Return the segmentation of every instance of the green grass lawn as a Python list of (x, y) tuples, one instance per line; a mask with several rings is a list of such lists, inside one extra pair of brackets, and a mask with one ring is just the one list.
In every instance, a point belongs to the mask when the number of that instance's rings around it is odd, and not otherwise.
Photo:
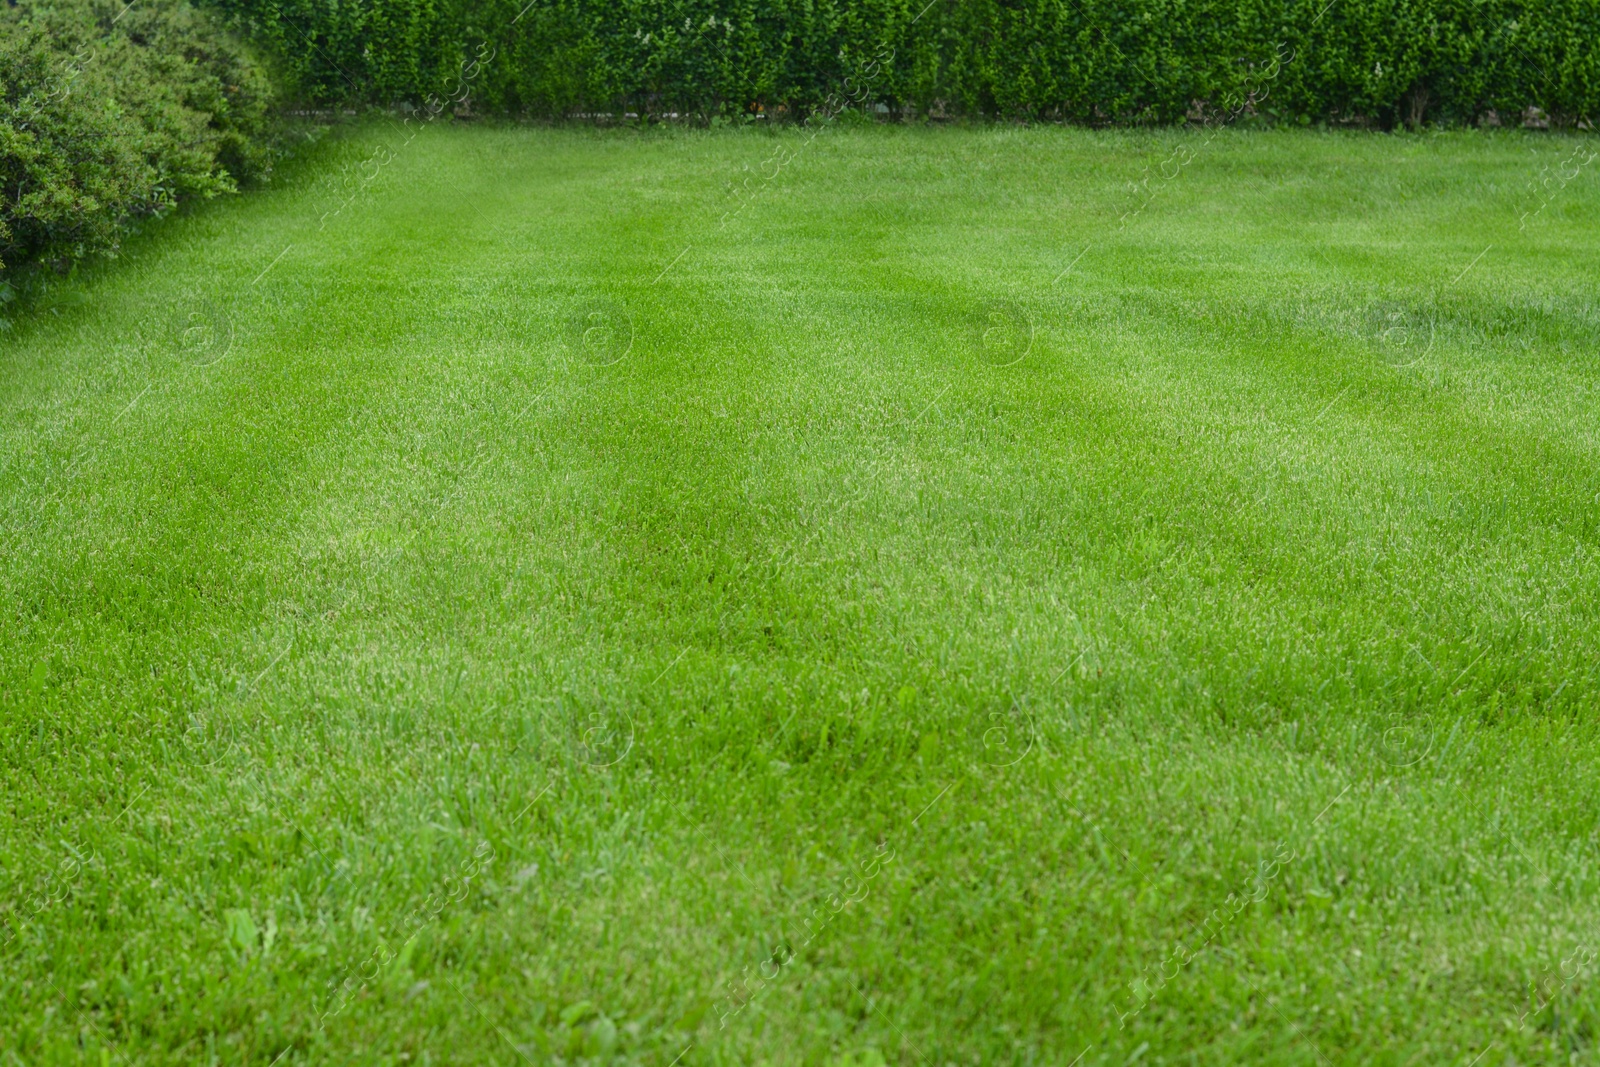
[(4, 1064), (1306, 1064), (1600, 1063), (1600, 363), (1600, 187), (1584, 141), (1528, 134), (1147, 133), (1018, 128), (640, 133), (428, 126), (413, 140), (381, 123), (327, 143), (280, 186), (152, 227), (125, 256), (0, 337), (0, 771), (0, 1047)]

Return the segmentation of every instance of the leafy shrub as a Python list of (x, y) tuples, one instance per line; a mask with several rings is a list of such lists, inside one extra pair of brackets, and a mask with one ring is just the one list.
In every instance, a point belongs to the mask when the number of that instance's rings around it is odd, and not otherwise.
[(0, 268), (42, 260), (62, 268), (93, 252), (114, 251), (130, 218), (165, 213), (183, 202), (211, 197), (265, 176), (271, 161), (266, 139), (273, 97), (262, 68), (223, 31), (215, 16), (194, 10), (181, 0), (140, 0), (129, 7), (109, 0), (68, 0), (0, 8), (0, 188)]
[(393, 104), (441, 92), (485, 44), (495, 57), (470, 89), (476, 109), (552, 117), (593, 112), (687, 113), (702, 116), (812, 111), (869, 57), (888, 56), (870, 90), (886, 107), (1093, 122), (1173, 122), (1200, 111), (1245, 106), (1281, 120), (1377, 124), (1480, 121), (1490, 111), (1519, 118), (1527, 107), (1538, 107), (1563, 122), (1594, 115), (1600, 102), (1599, 0), (1017, 0), (471, 0), (374, 0), (339, 5), (310, 0), (212, 0), (279, 54), (295, 94), (307, 102)]

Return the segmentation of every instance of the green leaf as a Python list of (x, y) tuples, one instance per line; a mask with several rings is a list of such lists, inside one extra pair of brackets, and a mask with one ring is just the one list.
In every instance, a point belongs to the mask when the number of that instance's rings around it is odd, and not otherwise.
[(224, 919), (229, 942), (242, 953), (249, 953), (255, 951), (260, 933), (259, 929), (248, 911), (238, 908), (225, 910)]
[(590, 1026), (590, 1043), (594, 1048), (596, 1055), (608, 1055), (613, 1049), (617, 1042), (617, 1028), (610, 1018), (601, 1013)]
[(702, 998), (693, 1002), (689, 1008), (673, 1025), (678, 1030), (688, 1032), (696, 1030), (711, 1006), (711, 1001)]

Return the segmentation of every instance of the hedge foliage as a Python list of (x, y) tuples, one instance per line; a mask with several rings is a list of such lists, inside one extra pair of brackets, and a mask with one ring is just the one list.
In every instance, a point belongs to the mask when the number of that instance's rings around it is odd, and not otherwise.
[(131, 5), (113, 0), (52, 0), (0, 7), (0, 251), (0, 269), (43, 260), (61, 269), (94, 252), (114, 251), (131, 219), (165, 213), (183, 202), (211, 197), (263, 176), (271, 161), (266, 135), (273, 120), (273, 96), (264, 70), (210, 12), (195, 11), (181, 0), (139, 0)]
[(676, 113), (702, 117), (810, 112), (872, 55), (888, 56), (870, 89), (894, 114), (955, 112), (1089, 122), (1175, 122), (1201, 111), (1244, 107), (1286, 121), (1374, 124), (1481, 121), (1490, 111), (1519, 120), (1527, 107), (1538, 107), (1559, 122), (1591, 118), (1600, 108), (1600, 0), (932, 0), (537, 0), (212, 0), (275, 49), (298, 97), (312, 105), (415, 102), (449, 89), (478, 54), (494, 53), (470, 84), (473, 109), (549, 117), (601, 112)]

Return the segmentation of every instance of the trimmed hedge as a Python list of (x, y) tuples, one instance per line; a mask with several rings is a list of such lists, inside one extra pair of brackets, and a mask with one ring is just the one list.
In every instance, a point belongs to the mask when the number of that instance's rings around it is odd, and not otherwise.
[(494, 54), (469, 85), (471, 106), (480, 111), (551, 117), (604, 112), (727, 117), (753, 112), (807, 114), (870, 56), (890, 56), (869, 89), (894, 114), (952, 112), (1088, 122), (1169, 123), (1235, 102), (1279, 120), (1380, 125), (1478, 122), (1491, 111), (1517, 120), (1535, 106), (1561, 124), (1591, 117), (1600, 109), (1599, 0), (932, 0), (686, 0), (212, 0), (280, 55), (294, 93), (309, 104), (397, 104), (448, 91), (477, 54)]
[(196, 11), (181, 0), (140, 0), (132, 6), (109, 0), (55, 0), (0, 7), (0, 269), (43, 260), (62, 270), (90, 254), (115, 250), (131, 219), (164, 213), (184, 202), (212, 197), (265, 175), (271, 160), (265, 137), (272, 117), (270, 87), (262, 69), (225, 31), (214, 14)]

